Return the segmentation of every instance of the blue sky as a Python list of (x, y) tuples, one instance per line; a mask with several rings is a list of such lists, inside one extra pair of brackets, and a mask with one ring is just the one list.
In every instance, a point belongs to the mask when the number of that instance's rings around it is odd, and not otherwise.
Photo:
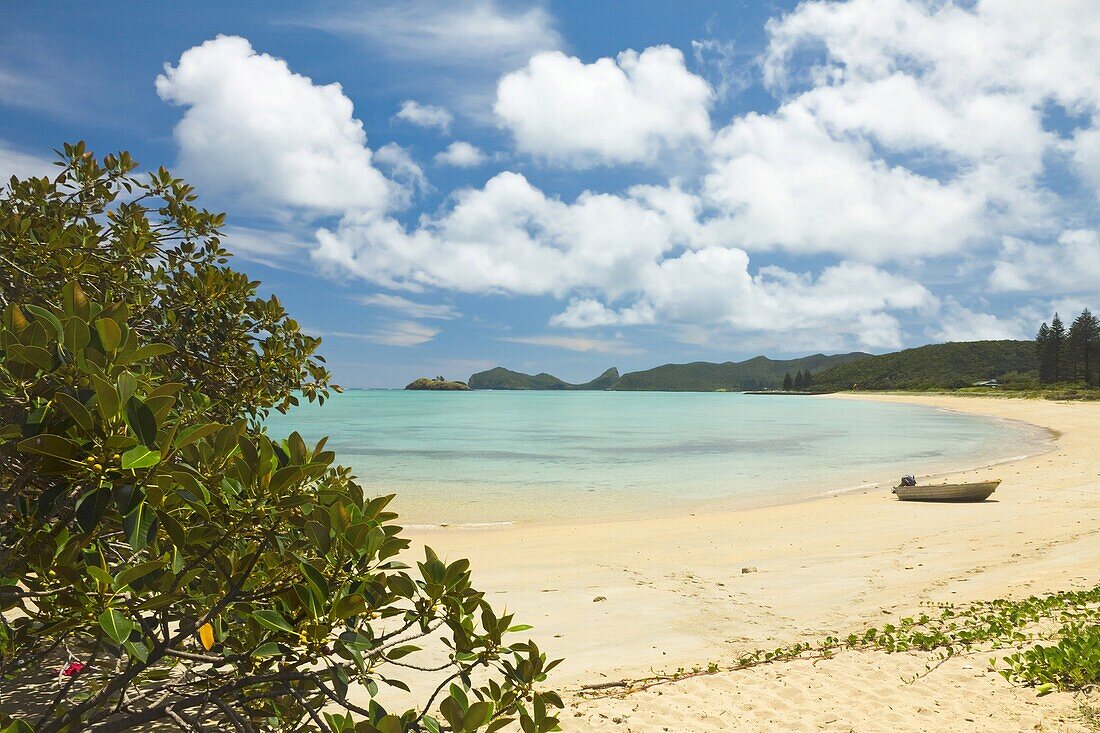
[(230, 212), (227, 239), (237, 265), (280, 296), (300, 322), (319, 335), (340, 384), (397, 387), (425, 373), (460, 378), (497, 364), (584, 381), (614, 364), (624, 371), (669, 362), (862, 350), (880, 352), (934, 341), (1026, 337), (1052, 312), (1100, 306), (1100, 221), (1100, 5), (1087, 1), (1050, 4), (889, 0), (836, 2), (430, 3), (372, 3), (6, 4), (0, 11), (0, 176), (36, 174), (61, 142), (85, 138), (98, 153), (127, 148), (148, 167), (165, 165), (197, 185), (205, 206)]

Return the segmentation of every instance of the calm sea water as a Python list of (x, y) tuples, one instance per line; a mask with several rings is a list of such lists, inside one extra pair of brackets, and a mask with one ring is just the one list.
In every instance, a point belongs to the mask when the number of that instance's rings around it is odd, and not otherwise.
[(1045, 435), (1019, 425), (908, 405), (797, 397), (710, 393), (578, 392), (424, 392), (351, 390), (320, 407), (304, 406), (268, 420), (271, 433), (284, 436), (295, 429), (313, 441), (326, 434), (341, 463), (352, 466), (370, 493), (398, 493), (393, 505), (407, 525), (473, 524), (641, 514), (657, 511), (681, 512), (708, 505), (744, 506), (783, 502), (832, 490), (892, 480), (907, 472), (918, 474), (997, 461), (1034, 451)]

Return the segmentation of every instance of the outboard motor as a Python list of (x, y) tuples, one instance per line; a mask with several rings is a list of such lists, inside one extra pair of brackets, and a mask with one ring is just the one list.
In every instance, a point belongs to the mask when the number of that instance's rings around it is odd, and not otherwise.
[(917, 486), (916, 481), (914, 475), (905, 475), (901, 480), (901, 486)]

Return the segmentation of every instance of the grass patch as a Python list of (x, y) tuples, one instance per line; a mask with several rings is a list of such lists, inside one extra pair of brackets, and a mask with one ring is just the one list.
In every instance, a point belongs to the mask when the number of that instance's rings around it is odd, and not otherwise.
[[(898, 652), (930, 652), (936, 654), (923, 673), (912, 679), (922, 677), (952, 657), (981, 652), (993, 652), (988, 665), (1011, 683), (1035, 688), (1039, 696), (1057, 691), (1093, 691), (1100, 683), (1100, 585), (1088, 590), (1062, 592), (1016, 600), (1001, 599), (964, 605), (944, 604), (929, 606), (925, 613), (844, 636), (830, 636), (815, 642), (799, 642), (770, 649), (758, 649), (741, 655), (733, 664), (710, 663), (706, 668), (680, 669), (673, 673), (582, 688), (582, 692), (591, 695), (639, 691), (660, 684), (698, 676), (745, 669), (769, 663), (828, 658), (847, 650)], [(996, 651), (1019, 650), (998, 659)]]

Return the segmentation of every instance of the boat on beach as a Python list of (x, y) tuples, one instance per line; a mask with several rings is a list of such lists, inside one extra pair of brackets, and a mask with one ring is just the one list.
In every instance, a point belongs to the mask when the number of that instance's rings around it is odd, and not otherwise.
[(955, 502), (980, 502), (992, 495), (1001, 482), (999, 479), (994, 481), (967, 483), (931, 485), (900, 485), (892, 489), (893, 493), (902, 501)]

